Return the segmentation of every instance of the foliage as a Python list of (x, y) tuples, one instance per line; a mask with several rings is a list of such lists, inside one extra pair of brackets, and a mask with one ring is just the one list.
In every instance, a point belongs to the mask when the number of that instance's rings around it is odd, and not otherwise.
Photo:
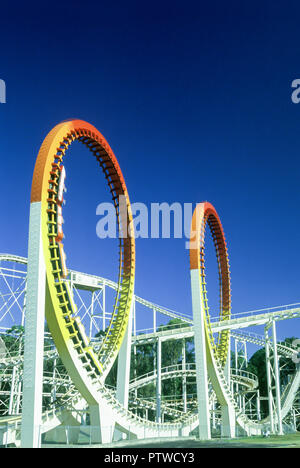
[(24, 327), (20, 326), (14, 326), (7, 330), (6, 333), (1, 335), (1, 337), (8, 353), (12, 355), (18, 353), (23, 354), (24, 342)]
[[(246, 370), (256, 375), (258, 379), (260, 396), (265, 397), (268, 395), (267, 388), (266, 358), (265, 353), (265, 348), (262, 348), (253, 354), (248, 363), (247, 369)], [(291, 375), (295, 373), (295, 364), (290, 357), (280, 356), (279, 363), (280, 361), (280, 383), (282, 387), (286, 385), (291, 377)], [(297, 338), (291, 337), (293, 338), (287, 338), (279, 344), (285, 345), (291, 347), (293, 342)], [(267, 401), (262, 401), (262, 408), (267, 415), (268, 411), (268, 405)]]

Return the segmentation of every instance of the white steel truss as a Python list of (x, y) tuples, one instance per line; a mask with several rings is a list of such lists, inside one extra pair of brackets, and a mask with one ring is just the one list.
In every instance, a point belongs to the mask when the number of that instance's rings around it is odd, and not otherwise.
[[(299, 427), (300, 412), (297, 394), (300, 378), (299, 366), (295, 377), (282, 393), (279, 383), (280, 371), (280, 355), (295, 357), (295, 351), (290, 347), (277, 343), (276, 332), (276, 325), (280, 321), (300, 316), (300, 303), (291, 305), (257, 311), (246, 314), (238, 314), (224, 323), (212, 319), (212, 330), (216, 332), (229, 327), (234, 344), (235, 354), (239, 358), (231, 372), (231, 382), (238, 407), (251, 419), (261, 420), (260, 405), (261, 399), (256, 387), (250, 388), (250, 377), (247, 384), (246, 373), (242, 375), (248, 360), (247, 351), (247, 343), (252, 343), (266, 348), (266, 370), (268, 378), (269, 426), (272, 432), (280, 434), (283, 430), (283, 423), (295, 427)], [(156, 423), (162, 426), (166, 415), (178, 423), (185, 418), (194, 418), (190, 425), (194, 427), (197, 419), (193, 415), (196, 407), (194, 397), (188, 393), (186, 382), (187, 376), (191, 376), (192, 364), (186, 362), (184, 343), (182, 349), (182, 363), (177, 370), (167, 369), (167, 375), (161, 367), (161, 346), (164, 341), (175, 340), (185, 340), (194, 336), (193, 320), (189, 315), (179, 314), (174, 311), (143, 299), (135, 295), (133, 305), (132, 348), (136, 352), (137, 347), (146, 343), (157, 347), (156, 359), (153, 365), (153, 373), (148, 378), (156, 383), (157, 395), (154, 400), (146, 400), (137, 397), (137, 390), (142, 383), (141, 376), (135, 376), (134, 382), (128, 382), (128, 404), (134, 413), (142, 412), (144, 418), (151, 411), (156, 414)], [(15, 349), (8, 352), (0, 341), (0, 392), (2, 396), (0, 410), (0, 417), (13, 418), (19, 417), (22, 406), (23, 353), (24, 341), (23, 333), (26, 311), (26, 258), (0, 254), (0, 333), (18, 335)], [(116, 283), (100, 277), (71, 271), (68, 279), (78, 306), (77, 313), (84, 323), (90, 339), (96, 346), (111, 317), (109, 293), (116, 291)], [(47, 359), (51, 358), (53, 364), (50, 372), (44, 372), (43, 383), (43, 416), (48, 422), (51, 414), (56, 418), (60, 401), (79, 404), (80, 398), (64, 369), (60, 367), (59, 358), (51, 339), (46, 332), (44, 354)], [(180, 401), (170, 400), (162, 394), (162, 379), (179, 377), (182, 379), (182, 397)], [(153, 327), (146, 330), (137, 330), (137, 306), (148, 312), (148, 317), (152, 317)], [(216, 427), (220, 418), (220, 408), (216, 402), (214, 393), (209, 394), (209, 411), (212, 427)], [(160, 327), (159, 316), (181, 319), (185, 326)], [(252, 325), (265, 325), (265, 336), (239, 331)], [(80, 402), (81, 415), (85, 414), (87, 410)], [(272, 338), (268, 335), (272, 330)], [(193, 376), (196, 382), (195, 370)]]

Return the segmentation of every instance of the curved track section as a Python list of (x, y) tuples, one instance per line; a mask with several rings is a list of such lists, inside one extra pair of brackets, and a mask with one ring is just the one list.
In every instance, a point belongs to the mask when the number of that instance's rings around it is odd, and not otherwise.
[[(221, 308), (220, 321), (228, 320), (230, 316), (230, 290), (229, 267), (227, 250), (224, 233), (218, 216), (213, 206), (209, 203), (205, 202), (197, 205), (193, 215), (191, 233), (190, 256), (190, 267), (193, 275), (195, 271), (199, 276), (199, 289), (200, 309), (204, 311), (203, 317), (204, 325), (204, 333), (206, 344), (206, 358), (207, 372), (218, 400), (221, 406), (226, 407), (232, 424), (234, 418), (239, 426), (249, 435), (259, 435), (269, 426), (270, 422), (269, 417), (261, 421), (256, 422), (249, 419), (239, 408), (231, 392), (231, 390), (224, 372), (224, 366), (227, 357), (228, 343), (229, 337), (225, 330), (219, 332), (219, 338), (217, 346), (213, 336), (207, 302), (207, 295), (205, 279), (204, 248), (205, 230), (207, 223), (210, 227), (215, 245), (219, 267)], [(285, 413), (291, 406), (291, 402), (295, 393), (295, 389), (299, 383), (299, 375), (297, 371), (289, 389), (286, 390), (286, 397), (284, 403)], [(194, 311), (198, 314), (202, 311)]]
[[(90, 404), (97, 404), (97, 393), (95, 383), (104, 380), (118, 354), (127, 326), (134, 289), (135, 255), (135, 243), (132, 227), (132, 217), (129, 197), (123, 176), (115, 155), (106, 140), (96, 128), (84, 121), (72, 120), (58, 125), (47, 135), (40, 149), (36, 163), (32, 182), (31, 203), (39, 203), (41, 208), (42, 238), (47, 280), (46, 315), (48, 325), (60, 355), (75, 385)], [(62, 187), (61, 179), (64, 168), (63, 162), (69, 147), (74, 140), (80, 141), (89, 149), (103, 171), (115, 206), (119, 231), (119, 278), (114, 309), (110, 324), (100, 350), (96, 353), (90, 345), (80, 320), (75, 318), (76, 308), (69, 288), (64, 279), (66, 275), (65, 258), (62, 242)], [(125, 208), (121, 206), (119, 200), (122, 195), (126, 202)]]
[[(204, 332), (203, 339), (205, 340), (207, 373), (218, 400), (221, 406), (227, 409), (228, 417), (230, 421), (229, 425), (232, 437), (234, 420), (249, 434), (260, 434), (264, 428), (264, 424), (258, 424), (252, 421), (244, 414), (240, 410), (231, 392), (230, 386), (224, 371), (224, 367), (226, 362), (229, 342), (229, 330), (224, 330), (220, 332), (217, 344), (215, 342), (210, 321), (205, 278), (205, 238), (206, 226), (209, 226), (214, 241), (219, 268), (220, 288), (220, 321), (229, 320), (231, 311), (229, 263), (226, 242), (221, 222), (215, 209), (209, 202), (197, 204), (193, 215), (191, 228), (190, 247), (190, 264), (192, 280), (192, 289), (197, 284), (197, 290), (199, 305), (200, 310), (194, 310), (193, 312), (203, 317)], [(200, 361), (203, 366), (203, 354)], [(205, 386), (205, 381), (200, 383)], [(199, 418), (204, 417), (199, 414)], [(198, 283), (194, 283), (195, 279)]]
[[(161, 381), (165, 380), (186, 377), (196, 377), (196, 367), (194, 363), (189, 363), (184, 367), (180, 364), (166, 367), (161, 369)], [(249, 372), (240, 370), (232, 369), (231, 372), (231, 378), (233, 382), (243, 385), (246, 389), (250, 390), (254, 390), (258, 386), (258, 382), (257, 377), (253, 374)], [(152, 372), (148, 373), (131, 380), (129, 386), (129, 391), (133, 391), (155, 382), (157, 378), (157, 371)]]
[(219, 272), (220, 294), (220, 321), (229, 320), (231, 311), (231, 300), (230, 277), (229, 263), (226, 243), (224, 233), (220, 219), (214, 207), (210, 203), (206, 202), (197, 205), (193, 215), (192, 222), (190, 242), (190, 266), (191, 270), (197, 270), (199, 274), (201, 292), (202, 304), (205, 311), (205, 330), (210, 348), (220, 363), (224, 366), (226, 362), (230, 335), (228, 329), (220, 332), (216, 344), (213, 334), (210, 321), (205, 275), (205, 237), (207, 225), (209, 228), (214, 242)]

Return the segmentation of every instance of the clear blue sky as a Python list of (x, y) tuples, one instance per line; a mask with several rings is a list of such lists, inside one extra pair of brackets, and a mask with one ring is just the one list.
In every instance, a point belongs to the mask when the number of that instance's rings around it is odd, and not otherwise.
[[(0, 28), (1, 48), (0, 76), (7, 84), (7, 104), (0, 104), (1, 198), (1, 218), (0, 251), (26, 255), (31, 178), (37, 153), (44, 137), (53, 126), (62, 120), (74, 117), (86, 120), (95, 125), (109, 141), (120, 163), (132, 201), (194, 203), (207, 200), (214, 204), (221, 217), (228, 242), (232, 276), (233, 311), (237, 312), (261, 307), (300, 302), (299, 277), (300, 251), (299, 246), (300, 106), (291, 102), (291, 82), (300, 76), (299, 48), (300, 2), (253, 1), (249, 2), (231, 1), (89, 2), (76, 1), (7, 3), (1, 6)], [(109, 199), (102, 174), (98, 172), (88, 152), (77, 144), (71, 151), (67, 162), (68, 176), (67, 206), (65, 212), (68, 267), (115, 278), (117, 254), (114, 241), (101, 241), (96, 236), (96, 205)], [(185, 239), (144, 240), (137, 240), (136, 294), (179, 311), (191, 313), (188, 253), (185, 249)], [(214, 305), (217, 280), (212, 277), (209, 297)], [(285, 335), (296, 334), (292, 326), (286, 324)], [(214, 261), (210, 247), (208, 264)]]

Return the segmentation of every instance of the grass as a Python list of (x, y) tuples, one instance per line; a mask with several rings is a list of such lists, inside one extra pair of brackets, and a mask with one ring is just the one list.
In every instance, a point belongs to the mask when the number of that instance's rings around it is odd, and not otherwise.
[(258, 436), (232, 439), (215, 439), (208, 441), (201, 441), (195, 438), (190, 438), (170, 439), (166, 440), (162, 439), (155, 440), (133, 441), (121, 442), (114, 444), (106, 445), (105, 448), (112, 447), (118, 448), (122, 447), (141, 448), (182, 448), (187, 449), (210, 448), (300, 448), (300, 433), (296, 433), (294, 434), (290, 434), (279, 436), (262, 437)]

